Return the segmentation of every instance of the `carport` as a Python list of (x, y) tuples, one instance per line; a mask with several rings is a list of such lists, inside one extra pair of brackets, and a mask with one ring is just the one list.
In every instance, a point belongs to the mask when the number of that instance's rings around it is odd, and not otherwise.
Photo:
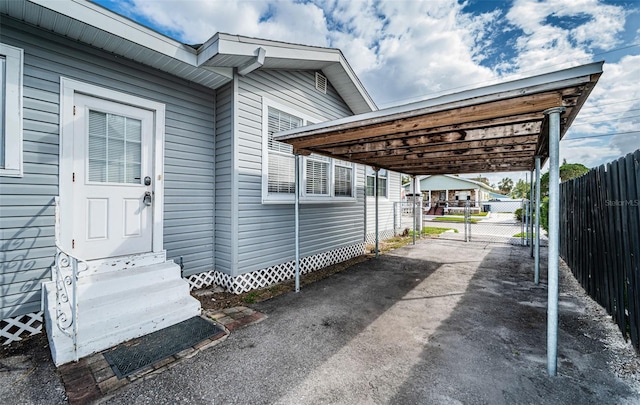
[(300, 156), (312, 153), (374, 167), (376, 171), (383, 169), (412, 175), (414, 191), (417, 176), (421, 175), (519, 171), (535, 171), (536, 185), (535, 263), (534, 278), (538, 283), (540, 254), (539, 229), (540, 166), (549, 161), (549, 234), (548, 261), (547, 348), (547, 368), (549, 375), (556, 375), (557, 360), (559, 232), (559, 143), (579, 112), (602, 73), (603, 61), (581, 66), (462, 92), (295, 129), (279, 133), (273, 139), (291, 144), (296, 156), (296, 191), (295, 218), (296, 240), (296, 291), (299, 291), (299, 202)]

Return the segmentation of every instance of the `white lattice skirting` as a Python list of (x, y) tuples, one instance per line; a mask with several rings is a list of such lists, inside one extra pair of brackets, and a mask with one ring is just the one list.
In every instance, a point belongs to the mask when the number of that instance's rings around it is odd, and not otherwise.
[[(392, 229), (389, 230), (379, 231), (379, 239), (380, 241), (388, 239), (395, 237), (398, 233), (398, 232)], [(367, 233), (366, 242), (368, 244), (374, 244), (375, 242), (375, 232), (372, 233), (368, 234)]]
[[(292, 279), (295, 275), (295, 261), (290, 261), (252, 272), (232, 277), (226, 274), (216, 271), (209, 271), (189, 276), (186, 278), (190, 285), (191, 290), (193, 290), (215, 284), (225, 288), (226, 290), (236, 294), (240, 294), (251, 290), (268, 286), (287, 280)], [(359, 243), (354, 245), (348, 246), (314, 255), (301, 258), (300, 262), (300, 273), (305, 274), (364, 254), (364, 243)]]
[(38, 311), (40, 312), (26, 314), (16, 317), (0, 320), (0, 339), (2, 339), (4, 345), (7, 345), (14, 341), (18, 341), (22, 340), (22, 337), (35, 335), (42, 332), (43, 320), (43, 311)]

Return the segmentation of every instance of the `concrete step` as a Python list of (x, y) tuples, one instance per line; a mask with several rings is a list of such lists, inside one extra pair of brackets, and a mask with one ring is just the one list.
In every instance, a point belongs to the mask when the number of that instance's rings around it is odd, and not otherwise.
[[(158, 264), (94, 275), (80, 279), (78, 283), (77, 349), (79, 358), (107, 349), (125, 341), (142, 336), (200, 314), (200, 303), (190, 295), (188, 283), (181, 278), (179, 266), (172, 262)], [(54, 282), (43, 283), (43, 303), (45, 310), (45, 321), (55, 364), (59, 365), (75, 360), (73, 340), (60, 331), (55, 324), (56, 314), (56, 294)]]

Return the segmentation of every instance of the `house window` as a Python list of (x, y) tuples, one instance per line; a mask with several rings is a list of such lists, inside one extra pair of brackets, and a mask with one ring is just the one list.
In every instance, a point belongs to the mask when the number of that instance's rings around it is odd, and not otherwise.
[[(387, 197), (387, 180), (388, 176), (387, 174), (387, 170), (381, 168), (378, 172), (378, 196), (383, 197)], [(375, 172), (372, 167), (367, 167), (367, 171), (366, 196), (375, 196)]]
[(0, 176), (22, 176), (22, 77), (23, 53), (22, 49), (0, 43)]
[[(310, 124), (310, 120), (294, 112), (285, 111), (286, 107), (275, 107), (269, 100), (265, 100), (265, 115), (267, 131), (265, 137), (266, 164), (263, 165), (263, 202), (293, 202), (295, 190), (295, 158), (291, 145), (273, 140), (274, 133)], [(300, 193), (301, 201), (328, 202), (349, 198), (351, 201), (354, 197), (354, 164), (347, 162), (339, 161), (320, 155), (312, 154), (301, 158), (301, 188)]]
[(329, 195), (329, 177), (330, 159), (322, 156), (312, 155), (306, 158), (306, 195)]
[(269, 154), (268, 158), (269, 162), (268, 167), (268, 192), (279, 194), (293, 194), (295, 191), (295, 172), (294, 174), (295, 163), (291, 145), (273, 140), (273, 134), (282, 131), (299, 127), (303, 125), (303, 119), (273, 108), (268, 108), (268, 146)]
[(334, 180), (334, 192), (336, 197), (353, 197), (353, 165), (347, 162), (339, 161), (335, 161)]

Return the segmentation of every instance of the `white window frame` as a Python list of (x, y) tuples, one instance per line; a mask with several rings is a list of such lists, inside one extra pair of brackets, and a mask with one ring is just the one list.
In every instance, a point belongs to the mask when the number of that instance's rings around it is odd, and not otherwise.
[(4, 167), (0, 167), (0, 176), (15, 177), (23, 177), (23, 171), (23, 70), (23, 57), (24, 53), (22, 49), (0, 43), (0, 53), (5, 59), (5, 79), (4, 128)]
[[(385, 179), (386, 181), (385, 194), (383, 195), (381, 194), (378, 196), (379, 198), (388, 199), (389, 191), (389, 185), (390, 171), (385, 169), (380, 169), (380, 171), (384, 170), (386, 174), (383, 176), (378, 176), (379, 179)], [(367, 194), (367, 182), (369, 177), (370, 177), (375, 179), (375, 171), (373, 175), (371, 175), (368, 173), (371, 168), (370, 166), (365, 166), (365, 195), (367, 198), (374, 199), (376, 195), (371, 196)]]
[[(344, 203), (357, 201), (357, 194), (356, 190), (357, 180), (356, 176), (357, 172), (355, 163), (342, 162), (336, 163), (335, 159), (329, 158), (327, 194), (312, 194), (306, 192), (307, 176), (307, 161), (319, 161), (324, 158), (312, 155), (308, 156), (303, 156), (300, 163), (300, 203)], [(292, 204), (295, 200), (295, 193), (269, 193), (268, 188), (269, 155), (268, 140), (268, 116), (269, 108), (273, 108), (302, 119), (303, 121), (303, 126), (323, 121), (322, 118), (310, 116), (281, 103), (267, 98), (262, 98), (262, 136), (263, 140), (262, 153), (262, 204)], [(340, 166), (350, 167), (352, 171), (352, 187), (351, 185), (352, 196), (348, 197), (344, 196), (335, 196), (335, 187), (334, 180), (335, 168), (336, 164)]]

